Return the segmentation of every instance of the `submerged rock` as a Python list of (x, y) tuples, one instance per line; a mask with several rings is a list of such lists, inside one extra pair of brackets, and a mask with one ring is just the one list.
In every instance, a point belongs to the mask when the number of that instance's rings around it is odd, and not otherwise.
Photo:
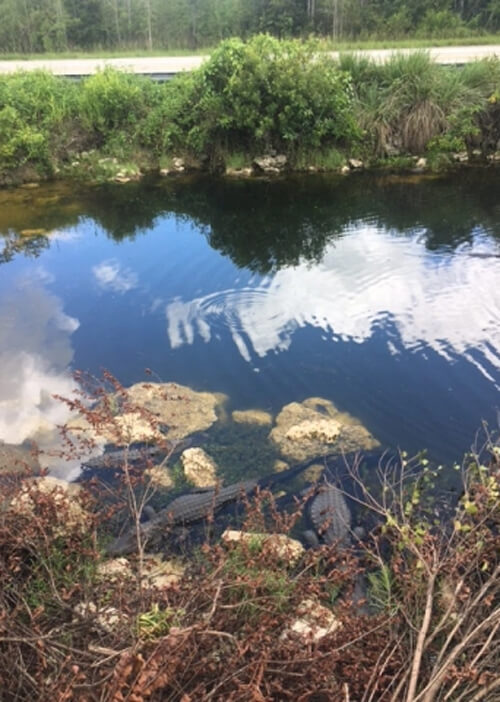
[[(197, 432), (206, 430), (216, 422), (224, 404), (227, 399), (225, 395), (206, 392), (197, 392), (188, 387), (172, 383), (137, 383), (126, 389), (123, 394), (114, 394), (110, 396), (110, 402), (114, 409), (115, 414), (98, 425), (91, 425), (84, 417), (78, 416), (68, 422), (67, 427), (74, 434), (90, 438), (98, 443), (111, 443), (116, 445), (164, 439), (175, 442)], [(120, 411), (125, 405), (127, 410)]]
[(341, 426), (336, 420), (330, 419), (313, 419), (311, 420), (305, 420), (296, 425), (294, 425), (285, 433), (285, 438), (295, 442), (314, 441), (318, 441), (329, 444), (334, 443), (340, 434)]
[(127, 391), (128, 400), (139, 407), (151, 412), (162, 425), (162, 432), (170, 440), (182, 439), (194, 433), (208, 429), (216, 422), (218, 417), (216, 412), (224, 403), (227, 399), (225, 395), (206, 392), (197, 392), (188, 387), (172, 383), (139, 383), (130, 387)]
[(241, 168), (226, 168), (225, 175), (229, 177), (240, 178), (247, 178), (252, 176), (253, 172), (252, 168), (248, 167)]
[(232, 412), (232, 420), (237, 423), (248, 424), (253, 424), (263, 426), (271, 425), (273, 420), (271, 414), (263, 410), (253, 409), (247, 410), (236, 410)]
[(276, 418), (276, 425), (271, 431), (269, 437), (285, 459), (300, 462), (316, 456), (325, 455), (329, 453), (348, 453), (359, 450), (369, 450), (375, 448), (379, 444), (362, 424), (349, 414), (340, 412), (330, 401), (322, 398), (308, 398), (301, 403), (295, 402), (289, 404), (284, 407)]
[(278, 459), (276, 459), (273, 464), (273, 472), (280, 473), (285, 471), (288, 470), (290, 466), (285, 461)]
[(201, 448), (189, 448), (184, 451), (181, 456), (181, 460), (186, 478), (197, 487), (210, 487), (216, 484), (217, 478), (217, 467), (215, 461)]
[(304, 481), (307, 482), (316, 483), (321, 477), (325, 468), (323, 464), (318, 463), (314, 463), (307, 468), (301, 475)]

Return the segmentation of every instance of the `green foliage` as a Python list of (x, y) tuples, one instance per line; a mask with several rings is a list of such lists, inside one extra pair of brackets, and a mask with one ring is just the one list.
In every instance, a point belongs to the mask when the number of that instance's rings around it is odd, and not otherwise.
[(148, 611), (137, 614), (136, 627), (138, 637), (142, 639), (156, 639), (166, 635), (172, 626), (178, 625), (184, 613), (183, 610), (176, 610), (169, 608), (161, 608), (156, 601)]
[(207, 156), (215, 163), (222, 152), (243, 147), (250, 152), (274, 148), (293, 156), (300, 148), (318, 148), (325, 143), (351, 141), (359, 135), (350, 111), (351, 103), (350, 79), (327, 57), (322, 55), (313, 59), (314, 45), (290, 41), (278, 41), (267, 35), (260, 35), (245, 43), (237, 38), (223, 42), (206, 63), (195, 73), (188, 87), (190, 94), (182, 110), (173, 115), (173, 122), (183, 134), (186, 147), (198, 156)]
[(79, 98), (79, 102), (83, 124), (103, 135), (109, 135), (114, 131), (123, 130), (127, 132), (131, 131), (145, 114), (148, 105), (154, 102), (154, 84), (140, 77), (114, 70), (110, 68), (106, 68), (85, 80)]
[(276, 568), (276, 564), (264, 568), (257, 558), (262, 549), (262, 542), (257, 538), (245, 546), (237, 546), (229, 551), (223, 572), (226, 579), (231, 582), (229, 593), (229, 598), (237, 608), (237, 613), (246, 620), (253, 620), (259, 617), (263, 610), (262, 599), (272, 600), (274, 610), (280, 612), (287, 611), (290, 606), (290, 601), (295, 589), (295, 583), (284, 568)]
[[(440, 167), (446, 163), (438, 154), (479, 148), (484, 156), (495, 150), (500, 134), (500, 60), (478, 62), (461, 69), (436, 66), (424, 51), (405, 56), (396, 55), (383, 65), (347, 54), (335, 62), (314, 43), (275, 39), (268, 35), (258, 35), (246, 43), (236, 38), (223, 42), (201, 68), (162, 84), (108, 68), (77, 84), (44, 72), (20, 73), (0, 77), (0, 173), (28, 164), (48, 174), (54, 169), (111, 180), (117, 173), (103, 162), (102, 155), (114, 157), (121, 163), (135, 162), (129, 172), (137, 173), (143, 161), (148, 168), (180, 154), (213, 171), (248, 165), (255, 155), (275, 151), (286, 155), (292, 168), (337, 170), (348, 156), (358, 154), (373, 161), (429, 151), (430, 159)], [(81, 154), (93, 150), (91, 160)]]
[(57, 538), (44, 549), (40, 549), (31, 559), (29, 564), (30, 574), (25, 585), (25, 596), (27, 604), (32, 608), (42, 607), (47, 610), (56, 610), (60, 607), (57, 597), (58, 592), (63, 595), (71, 591), (76, 581), (83, 587), (89, 584), (93, 584), (96, 578), (96, 561), (92, 555), (90, 539), (82, 539), (82, 552), (78, 553), (67, 547), (62, 538)]
[(466, 36), (469, 32), (466, 25), (460, 17), (460, 16), (448, 9), (439, 10), (429, 9), (425, 14), (418, 27), (417, 35), (428, 37), (455, 37)]
[(33, 161), (45, 168), (49, 165), (51, 154), (51, 142), (57, 135), (61, 136), (61, 130), (73, 114), (75, 106), (75, 88), (63, 80), (43, 71), (35, 72), (18, 72), (14, 74), (0, 77), (0, 170), (17, 167), (28, 161)]
[(142, 0), (84, 0), (32, 0), (20, 3), (15, 0), (0, 0), (0, 45), (3, 51), (22, 53), (45, 52), (67, 53), (68, 49), (142, 49), (195, 50), (199, 47), (212, 46), (229, 37), (239, 36), (246, 39), (261, 32), (267, 32), (277, 37), (303, 37), (312, 34), (334, 40), (407, 37), (444, 37), (479, 36), (486, 31), (497, 30), (500, 26), (500, 0), (471, 0), (459, 3), (454, 0), (414, 0), (410, 3), (403, 3), (399, 0), (378, 0), (374, 3), (363, 0), (316, 0), (312, 3), (301, 0)]
[[(484, 104), (484, 86), (479, 88), (485, 74), (474, 76), (455, 68), (442, 67), (435, 64), (426, 52), (416, 52), (407, 56), (395, 55), (385, 64), (378, 66), (371, 62), (350, 57), (341, 59), (341, 66), (352, 74), (356, 99), (356, 111), (360, 124), (366, 131), (366, 140), (376, 154), (383, 155), (395, 151), (418, 154), (429, 148), (434, 151), (442, 145), (445, 150), (465, 148), (465, 140), (478, 131), (476, 117)], [(490, 83), (486, 90), (492, 89)]]
[(37, 131), (24, 123), (20, 117), (18, 112), (12, 106), (7, 106), (0, 110), (0, 169), (3, 167), (15, 167), (31, 159), (39, 159), (44, 160), (47, 155), (47, 148), (45, 136), (41, 132)]
[(375, 571), (371, 572), (367, 575), (369, 587), (369, 601), (376, 611), (384, 611), (394, 613), (396, 606), (396, 599), (394, 593), (394, 576), (389, 566), (384, 564), (380, 568)]

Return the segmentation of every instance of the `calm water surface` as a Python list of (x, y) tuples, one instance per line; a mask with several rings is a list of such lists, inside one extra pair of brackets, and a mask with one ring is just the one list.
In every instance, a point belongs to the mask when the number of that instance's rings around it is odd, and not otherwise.
[[(500, 392), (500, 171), (473, 170), (442, 178), (359, 175), (347, 179), (312, 177), (275, 182), (228, 182), (213, 180), (176, 180), (91, 188), (68, 183), (0, 193), (0, 439), (16, 443), (31, 435), (41, 420), (57, 421), (62, 410), (52, 399), (53, 393), (67, 393), (72, 386), (71, 370), (78, 368), (97, 373), (107, 367), (126, 385), (144, 379), (144, 368), (151, 368), (155, 379), (176, 381), (199, 389), (226, 392), (232, 408), (258, 407), (277, 412), (287, 402), (321, 395), (357, 417), (384, 444), (415, 450), (426, 447), (437, 461), (452, 461), (470, 446), (482, 420), (496, 425)], [(49, 236), (27, 232), (44, 228)]]

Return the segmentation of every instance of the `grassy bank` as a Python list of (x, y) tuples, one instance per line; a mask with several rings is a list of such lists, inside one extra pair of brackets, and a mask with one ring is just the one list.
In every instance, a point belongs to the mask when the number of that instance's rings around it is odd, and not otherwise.
[(365, 165), (409, 166), (413, 157), (426, 156), (431, 167), (444, 167), (457, 152), (467, 152), (469, 157), (485, 159), (496, 153), (499, 137), (500, 61), (480, 61), (459, 69), (435, 65), (424, 52), (395, 58), (383, 65), (345, 54), (337, 64), (325, 54), (317, 54), (317, 44), (276, 40), (262, 35), (246, 43), (236, 39), (223, 42), (200, 69), (163, 84), (107, 69), (76, 84), (40, 71), (0, 77), (0, 180), (4, 184), (60, 175), (107, 179), (116, 177), (126, 180), (150, 169), (168, 168), (181, 156), (185, 164), (179, 168), (194, 167), (221, 173), (228, 166), (241, 169), (263, 154), (283, 154), (286, 158), (285, 169), (302, 170), (312, 168), (336, 171), (351, 158), (362, 159)]
[[(402, 457), (401, 463), (381, 462), (378, 472), (380, 482), (367, 489), (355, 463), (349, 467), (356, 501), (364, 517), (365, 532), (354, 537), (352, 544), (323, 545), (307, 551), (286, 536), (299, 520), (305, 499), (287, 514), (277, 512), (271, 493), (262, 493), (248, 503), (240, 542), (215, 541), (207, 525), (207, 539), (196, 549), (181, 556), (163, 545), (161, 555), (148, 556), (138, 528), (138, 554), (109, 561), (100, 534), (122, 505), (129, 505), (129, 522), (138, 523), (144, 500), (131, 500), (132, 491), (143, 487), (143, 495), (153, 494), (142, 467), (123, 461), (122, 492), (105, 487), (107, 510), (100, 505), (97, 480), (71, 498), (61, 486), (42, 489), (40, 482), (4, 482), (0, 529), (0, 680), (3, 700), (74, 700), (78, 702), (224, 700), (391, 700), (395, 701), (497, 700), (500, 681), (498, 670), (500, 611), (500, 490), (498, 452), (490, 443), (491, 454), (468, 455), (461, 467), (464, 494), (439, 500), (434, 489), (440, 471), (431, 470), (426, 459)], [(163, 537), (168, 544), (169, 527), (165, 524)]]

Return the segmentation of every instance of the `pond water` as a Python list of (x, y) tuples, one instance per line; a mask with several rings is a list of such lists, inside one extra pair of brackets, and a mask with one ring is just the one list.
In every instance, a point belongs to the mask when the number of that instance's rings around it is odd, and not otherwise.
[(500, 171), (484, 168), (441, 177), (354, 175), (348, 178), (312, 176), (281, 181), (166, 180), (94, 187), (66, 183), (0, 192), (0, 439), (16, 444), (33, 435), (41, 421), (58, 422), (63, 409), (51, 399), (54, 393), (67, 394), (74, 385), (70, 371), (79, 368), (97, 374), (105, 367), (126, 386), (144, 379), (148, 367), (154, 380), (179, 382), (196, 389), (227, 393), (231, 408), (261, 408), (276, 414), (284, 404), (313, 396), (325, 398), (358, 418), (382, 444), (414, 451), (426, 447), (434, 460), (451, 462), (470, 446), (483, 419), (496, 426), (500, 392)]

